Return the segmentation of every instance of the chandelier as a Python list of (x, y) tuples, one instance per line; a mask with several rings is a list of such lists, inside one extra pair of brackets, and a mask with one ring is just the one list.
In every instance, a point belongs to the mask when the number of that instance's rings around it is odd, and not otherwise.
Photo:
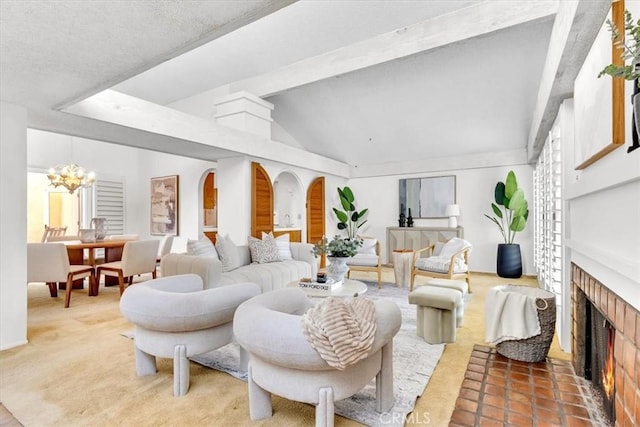
[(72, 163), (66, 165), (58, 165), (49, 169), (47, 176), (50, 181), (50, 185), (56, 188), (60, 186), (65, 187), (71, 195), (80, 187), (91, 187), (95, 181), (95, 172), (87, 172), (84, 168)]

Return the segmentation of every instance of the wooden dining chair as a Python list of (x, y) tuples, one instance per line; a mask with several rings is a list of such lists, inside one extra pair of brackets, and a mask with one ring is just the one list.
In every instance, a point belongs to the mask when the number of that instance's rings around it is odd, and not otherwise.
[(73, 281), (89, 277), (90, 283), (90, 294), (92, 289), (96, 290), (97, 284), (93, 267), (86, 265), (71, 265), (69, 259), (66, 247), (63, 243), (27, 243), (27, 283), (44, 282), (49, 286), (50, 292), (52, 297), (57, 297), (57, 282), (66, 282), (65, 299), (64, 307), (68, 308), (70, 303), (70, 299), (73, 286)]
[(63, 236), (66, 234), (67, 226), (61, 227), (49, 227), (49, 226), (45, 224), (45, 229), (41, 239), (41, 243), (48, 242), (50, 237), (58, 237)]
[(146, 273), (152, 273), (152, 277), (156, 279), (156, 261), (159, 244), (159, 240), (138, 240), (136, 241), (127, 241), (123, 249), (121, 260), (98, 265), (96, 275), (99, 284), (102, 273), (106, 276), (114, 276), (118, 278), (118, 283), (121, 296), (124, 291), (124, 285), (125, 277), (127, 277), (130, 286), (133, 280), (133, 276)]

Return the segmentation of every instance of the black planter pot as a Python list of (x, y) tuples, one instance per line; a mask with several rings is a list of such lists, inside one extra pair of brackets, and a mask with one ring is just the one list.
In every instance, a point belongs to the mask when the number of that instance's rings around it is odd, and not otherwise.
[(522, 276), (522, 264), (520, 248), (519, 244), (498, 244), (497, 261), (497, 273), (500, 277), (509, 278), (518, 278)]

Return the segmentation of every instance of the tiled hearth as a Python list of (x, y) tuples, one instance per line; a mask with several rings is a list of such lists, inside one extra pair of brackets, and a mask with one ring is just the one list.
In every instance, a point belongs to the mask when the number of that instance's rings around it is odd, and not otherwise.
[(595, 279), (577, 265), (572, 264), (572, 286), (573, 328), (572, 361), (574, 369), (580, 376), (584, 372), (584, 339), (578, 333), (583, 316), (583, 309), (588, 300), (611, 324), (615, 330), (615, 336), (613, 357), (614, 361), (615, 409), (616, 426), (640, 426), (640, 315), (638, 311), (600, 282)]
[(449, 426), (578, 426), (605, 426), (606, 422), (594, 401), (588, 381), (576, 375), (570, 361), (565, 360), (551, 359), (537, 363), (522, 362), (509, 359), (497, 353), (494, 348), (476, 345), (473, 350)]

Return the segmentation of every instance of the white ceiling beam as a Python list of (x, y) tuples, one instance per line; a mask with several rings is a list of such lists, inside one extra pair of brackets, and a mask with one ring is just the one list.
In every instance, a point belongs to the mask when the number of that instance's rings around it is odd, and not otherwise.
[(558, 8), (558, 0), (546, 0), (544, 1), (520, 1), (514, 2), (488, 1), (384, 34), (310, 58), (302, 60), (279, 69), (213, 89), (209, 93), (215, 96), (219, 96), (244, 90), (263, 98), (294, 88), (336, 76), (355, 71), (476, 37), (530, 21), (543, 18), (555, 14)]
[(544, 66), (542, 77), (527, 144), (528, 160), (532, 163), (536, 161), (542, 149), (564, 99), (573, 97), (573, 87), (575, 79), (586, 57), (611, 6), (611, 0), (579, 0), (577, 1), (561, 1), (550, 39), (550, 44)]
[(211, 120), (198, 117), (111, 90), (106, 90), (66, 108), (64, 112), (168, 137), (157, 141), (157, 146), (149, 149), (170, 153), (172, 148), (161, 144), (173, 144), (173, 141), (188, 141), (231, 152), (279, 162), (346, 178), (349, 178), (349, 165), (266, 138), (220, 125)]

